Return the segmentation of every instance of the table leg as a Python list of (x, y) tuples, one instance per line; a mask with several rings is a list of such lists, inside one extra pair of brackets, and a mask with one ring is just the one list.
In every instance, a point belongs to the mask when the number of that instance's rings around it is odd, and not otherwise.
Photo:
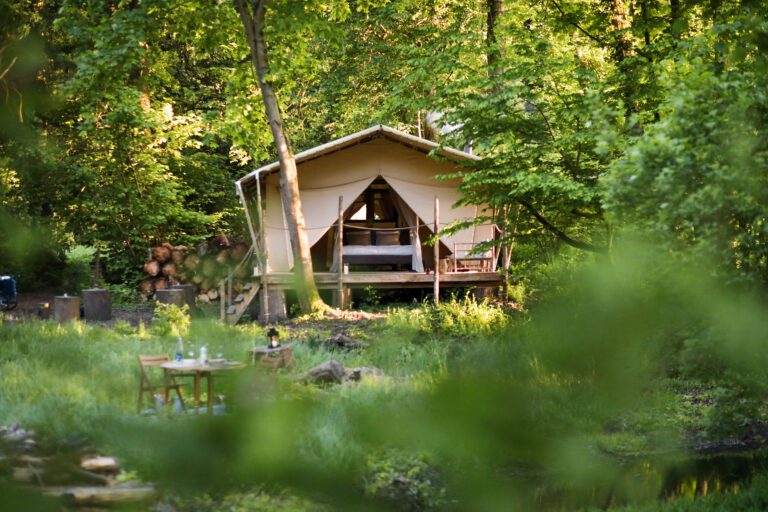
[(209, 415), (213, 415), (213, 372), (208, 372), (207, 375), (207, 411)]
[(200, 372), (195, 372), (194, 381), (194, 395), (193, 400), (194, 402), (195, 414), (199, 414), (200, 403), (201, 395), (201, 376)]
[(168, 410), (169, 400), (169, 391), (171, 380), (171, 373), (169, 369), (164, 369), (163, 386), (163, 401), (164, 407), (166, 411)]

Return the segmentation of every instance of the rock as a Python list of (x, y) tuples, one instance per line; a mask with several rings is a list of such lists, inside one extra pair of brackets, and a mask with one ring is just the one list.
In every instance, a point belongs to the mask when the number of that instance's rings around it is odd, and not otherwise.
[(110, 487), (51, 487), (43, 489), (44, 494), (55, 497), (62, 497), (66, 500), (78, 506), (89, 505), (97, 505), (104, 506), (117, 505), (125, 503), (140, 502), (150, 500), (156, 496), (156, 491), (152, 485), (126, 483)]
[(110, 474), (111, 473), (118, 473), (120, 470), (120, 466), (114, 457), (96, 456), (87, 456), (82, 459), (80, 463), (80, 467), (85, 470), (100, 473)]
[(345, 371), (343, 379), (344, 383), (355, 383), (372, 378), (381, 378), (386, 376), (381, 369), (373, 367), (357, 367), (355, 368), (351, 368), (345, 369)]
[(331, 359), (316, 366), (304, 374), (298, 376), (296, 380), (318, 384), (335, 383), (341, 383), (345, 373), (344, 367), (339, 362), (334, 359)]
[(26, 430), (17, 426), (17, 428), (7, 430), (2, 436), (3, 441), (10, 443), (20, 443), (29, 440), (34, 436), (34, 432)]
[(12, 479), (17, 482), (28, 483), (35, 481), (39, 476), (39, 470), (35, 469), (31, 467), (14, 467), (12, 470)]
[(40, 466), (47, 462), (45, 458), (29, 455), (23, 454), (18, 457), (18, 460), (27, 464), (35, 466)]

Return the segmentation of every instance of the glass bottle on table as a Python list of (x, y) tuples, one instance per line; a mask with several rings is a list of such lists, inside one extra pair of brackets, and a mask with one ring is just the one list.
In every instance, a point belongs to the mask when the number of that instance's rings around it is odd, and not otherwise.
[(184, 349), (183, 340), (181, 336), (178, 336), (177, 341), (177, 350), (175, 356), (175, 361), (178, 362), (182, 362), (184, 358)]

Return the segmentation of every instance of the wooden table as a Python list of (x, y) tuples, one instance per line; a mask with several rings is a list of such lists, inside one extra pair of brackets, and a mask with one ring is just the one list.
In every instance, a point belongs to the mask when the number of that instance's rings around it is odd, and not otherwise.
[(241, 369), (245, 367), (245, 364), (235, 361), (228, 361), (216, 364), (208, 363), (202, 364), (196, 360), (184, 360), (183, 362), (171, 361), (162, 364), (161, 367), (164, 371), (164, 403), (168, 404), (169, 393), (171, 377), (174, 373), (178, 374), (183, 373), (193, 374), (194, 382), (193, 402), (196, 414), (198, 413), (201, 399), (201, 381), (204, 376), (207, 382), (207, 414), (213, 414), (213, 376), (215, 372)]

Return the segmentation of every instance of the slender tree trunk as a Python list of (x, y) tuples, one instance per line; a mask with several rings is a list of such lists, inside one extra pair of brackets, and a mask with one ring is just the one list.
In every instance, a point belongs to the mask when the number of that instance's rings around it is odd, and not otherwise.
[(314, 279), (310, 250), (299, 192), (296, 163), (285, 130), (276, 95), (271, 82), (266, 79), (269, 72), (266, 43), (263, 31), (267, 0), (235, 0), (236, 8), (242, 21), (249, 46), (253, 65), (256, 71), (265, 109), (277, 151), (280, 165), (280, 188), (294, 256), (294, 270), (297, 280), (297, 295), (301, 311), (307, 313), (324, 306), (317, 289)]
[(670, 20), (669, 29), (670, 33), (674, 36), (678, 35), (676, 24), (680, 17), (680, 12), (681, 8), (680, 4), (680, 0), (670, 0)]
[(622, 77), (619, 87), (620, 93), (625, 105), (625, 116), (628, 120), (632, 114), (637, 111), (635, 103), (635, 79), (633, 67), (627, 63), (626, 59), (634, 54), (634, 49), (632, 37), (629, 31), (632, 26), (632, 18), (629, 11), (629, 0), (609, 0), (610, 15), (610, 30), (613, 36), (612, 55)]
[(487, 52), (486, 57), (492, 79), (499, 71), (494, 69), (502, 55), (502, 49), (497, 37), (496, 32), (498, 22), (503, 10), (503, 0), (486, 0), (487, 19), (486, 20), (486, 40)]

